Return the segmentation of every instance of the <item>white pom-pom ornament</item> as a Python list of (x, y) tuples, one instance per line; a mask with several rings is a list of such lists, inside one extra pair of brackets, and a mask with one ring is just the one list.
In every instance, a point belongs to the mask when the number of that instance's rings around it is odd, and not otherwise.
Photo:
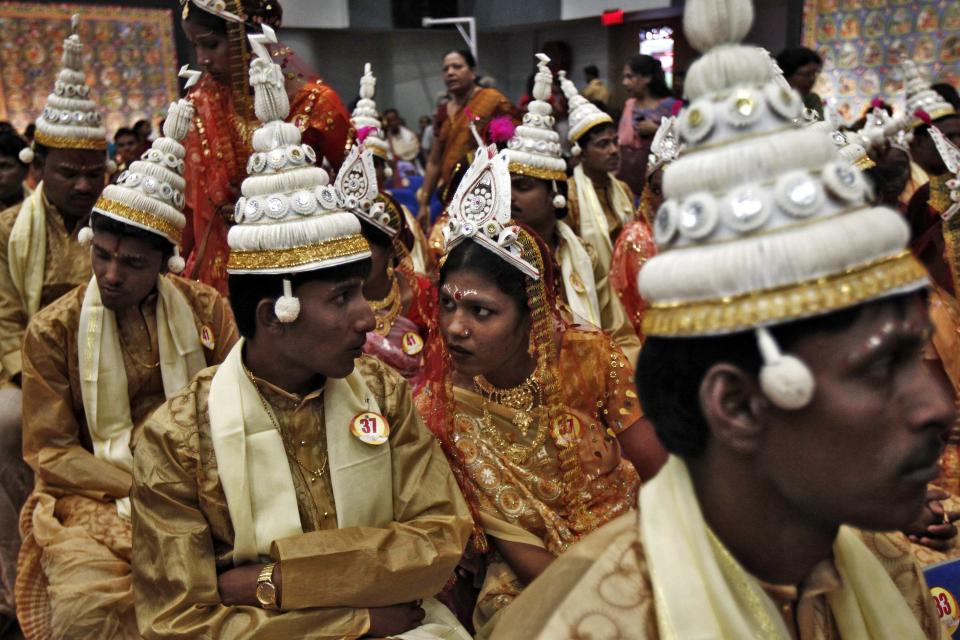
[(92, 242), (94, 234), (93, 229), (89, 226), (83, 226), (78, 233), (78, 241), (82, 247), (86, 247), (90, 246)]
[(808, 405), (813, 397), (815, 386), (814, 378), (808, 367), (797, 357), (783, 354), (770, 332), (765, 328), (757, 328), (756, 332), (759, 349), (764, 362), (760, 372), (760, 382), (764, 395), (779, 408), (786, 410), (798, 410)]
[(117, 171), (118, 167), (115, 161), (111, 159), (108, 159), (106, 166), (107, 172), (109, 176)]
[(18, 157), (21, 162), (28, 165), (32, 164), (35, 158), (35, 154), (31, 146), (27, 146), (20, 150)]
[(394, 174), (393, 170), (388, 164), (384, 169), (384, 177), (388, 180), (392, 178)]
[(292, 295), (292, 284), (288, 279), (284, 279), (283, 282), (284, 295), (277, 299), (274, 310), (277, 317), (282, 323), (292, 323), (298, 318), (300, 311), (300, 304), (298, 299)]
[(168, 260), (167, 265), (168, 269), (171, 273), (178, 274), (182, 273), (185, 268), (185, 262), (179, 252), (179, 247), (174, 246), (174, 251), (172, 256)]
[(562, 194), (558, 193), (558, 188), (555, 180), (552, 184), (555, 194), (552, 201), (554, 209), (561, 209), (567, 207), (567, 202), (566, 198)]
[(572, 147), (571, 148), (571, 152), (572, 156), (577, 157), (581, 155), (582, 151), (582, 150), (578, 143), (574, 143)]

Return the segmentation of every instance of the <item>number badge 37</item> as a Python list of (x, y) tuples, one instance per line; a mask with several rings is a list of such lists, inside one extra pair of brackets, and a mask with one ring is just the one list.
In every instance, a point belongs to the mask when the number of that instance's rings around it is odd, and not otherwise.
[(388, 440), (390, 432), (390, 428), (388, 422), (382, 415), (371, 412), (364, 412), (357, 415), (353, 420), (351, 424), (351, 433), (360, 440), (365, 443), (373, 445), (380, 445), (385, 444)]

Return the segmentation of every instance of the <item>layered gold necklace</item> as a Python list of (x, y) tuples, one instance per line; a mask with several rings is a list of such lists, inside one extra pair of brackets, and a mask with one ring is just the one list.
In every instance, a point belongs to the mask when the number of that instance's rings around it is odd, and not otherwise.
[[(474, 376), (474, 383), (479, 392), (484, 396), (481, 430), (497, 449), (516, 464), (522, 464), (544, 444), (548, 429), (545, 409), (542, 399), (543, 391), (536, 370), (519, 385), (513, 388), (503, 389), (495, 387), (482, 375)], [(537, 422), (536, 432), (529, 445), (508, 442), (495, 425), (488, 407), (489, 403), (496, 403), (514, 410), (513, 424), (519, 429), (522, 438), (526, 438), (532, 423)]]
[(388, 335), (393, 325), (400, 313), (402, 305), (402, 298), (398, 279), (391, 274), (391, 287), (387, 296), (381, 300), (375, 300), (367, 301), (376, 318), (376, 323), (375, 332), (384, 337)]

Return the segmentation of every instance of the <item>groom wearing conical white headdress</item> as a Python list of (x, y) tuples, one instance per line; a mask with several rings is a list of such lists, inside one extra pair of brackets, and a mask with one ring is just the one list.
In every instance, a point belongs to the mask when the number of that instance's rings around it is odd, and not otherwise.
[(77, 242), (77, 234), (91, 214), (91, 208), (104, 187), (108, 167), (106, 134), (98, 107), (92, 99), (82, 66), (83, 45), (78, 34), (79, 16), (73, 16), (70, 35), (63, 42), (62, 69), (38, 119), (34, 143), (20, 151), (18, 159), (39, 169), (41, 182), (21, 203), (0, 212), (0, 494), (0, 583), (0, 613), (9, 612), (19, 537), (16, 531), (17, 515), (30, 489), (31, 478), (21, 456), (21, 349), (24, 333), (30, 318), (38, 311), (90, 277), (90, 252)]
[(16, 591), (18, 616), (27, 638), (42, 638), (41, 629), (50, 628), (54, 637), (113, 639), (137, 638), (130, 564), (131, 533), (129, 492), (132, 479), (132, 447), (150, 413), (183, 387), (204, 367), (221, 362), (238, 337), (228, 305), (211, 287), (165, 273), (183, 270), (177, 247), (183, 225), (183, 141), (193, 117), (193, 105), (182, 99), (168, 108), (162, 137), (113, 184), (108, 186), (94, 206), (90, 226), (81, 229), (81, 241), (90, 241), (94, 276), (37, 313), (28, 325), (23, 347), (23, 455), (36, 474), (36, 486), (21, 515), (23, 543), (19, 556)]
[(416, 414), (407, 384), (395, 371), (362, 353), (367, 333), (375, 328), (374, 316), (361, 291), (372, 256), (357, 215), (371, 211), (376, 193), (369, 166), (354, 151), (345, 175), (332, 186), (296, 125), (284, 121), (289, 108), (282, 72), (261, 44), (273, 34), (266, 26), (263, 34), (249, 36), (257, 56), (249, 69), (257, 116), (264, 124), (253, 133), (253, 152), (229, 237), (229, 297), (242, 337), (221, 366), (202, 371), (189, 386), (155, 413), (137, 444), (134, 457), (134, 581), (139, 628), (144, 637), (278, 638), (393, 637), (467, 639), (452, 613), (434, 598), (450, 579), (473, 527), (469, 512), (437, 442)]
[(794, 125), (804, 106), (762, 49), (740, 45), (754, 17), (750, 0), (690, 0), (685, 4), (684, 27), (689, 42), (704, 54), (689, 70), (684, 91), (691, 101), (677, 119), (686, 152), (665, 169), (663, 189), (666, 198), (653, 223), (659, 251), (639, 272), (639, 291), (650, 304), (643, 327), (646, 338), (636, 372), (642, 408), (671, 456), (659, 474), (641, 488), (639, 510), (610, 523), (568, 550), (516, 600), (494, 633), (494, 638), (567, 638), (594, 635), (637, 638), (918, 639), (946, 637), (904, 535), (895, 533), (935, 510), (926, 503), (927, 482), (937, 477), (944, 436), (955, 418), (953, 400), (922, 361), (929, 325), (925, 303), (926, 272), (905, 248), (910, 234), (898, 212), (866, 204), (870, 190), (861, 173), (840, 156), (829, 135)]

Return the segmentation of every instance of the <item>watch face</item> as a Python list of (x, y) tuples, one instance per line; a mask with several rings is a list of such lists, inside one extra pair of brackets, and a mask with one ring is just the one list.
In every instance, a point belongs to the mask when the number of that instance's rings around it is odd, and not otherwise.
[(257, 585), (256, 595), (258, 602), (264, 607), (276, 605), (276, 586), (269, 582), (262, 582)]

